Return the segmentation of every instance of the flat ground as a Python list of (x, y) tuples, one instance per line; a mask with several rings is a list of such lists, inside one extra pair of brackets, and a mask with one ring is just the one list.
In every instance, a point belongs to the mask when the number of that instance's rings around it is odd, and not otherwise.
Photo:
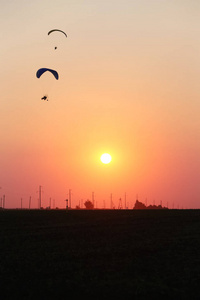
[(157, 210), (153, 211), (147, 210), (96, 210), (92, 211), (80, 210), (72, 210), (67, 212), (63, 210), (0, 210), (0, 273), (1, 299), (63, 299), (87, 296), (94, 299), (122, 299), (156, 299), (160, 298), (171, 299), (200, 299), (200, 210)]

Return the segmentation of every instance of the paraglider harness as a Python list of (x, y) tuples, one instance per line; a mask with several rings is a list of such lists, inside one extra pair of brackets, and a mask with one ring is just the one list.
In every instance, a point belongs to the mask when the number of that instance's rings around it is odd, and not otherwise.
[(48, 102), (48, 97), (49, 96), (45, 95), (40, 99), (45, 101), (46, 99)]

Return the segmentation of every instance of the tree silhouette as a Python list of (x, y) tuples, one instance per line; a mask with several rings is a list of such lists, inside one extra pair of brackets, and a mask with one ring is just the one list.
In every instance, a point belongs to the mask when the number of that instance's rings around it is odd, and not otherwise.
[(133, 208), (134, 209), (168, 209), (165, 207), (160, 206), (162, 205), (155, 206), (157, 205), (151, 205), (147, 206), (141, 202), (140, 203), (137, 199)]
[(146, 209), (145, 203), (144, 205), (143, 203), (138, 201), (139, 200), (136, 200), (135, 205), (133, 209)]
[(89, 200), (87, 200), (84, 204), (86, 209), (94, 209), (94, 207), (93, 203)]

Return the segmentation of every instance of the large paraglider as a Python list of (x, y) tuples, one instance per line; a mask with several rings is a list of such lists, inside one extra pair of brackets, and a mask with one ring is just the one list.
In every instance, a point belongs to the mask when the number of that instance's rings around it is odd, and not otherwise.
[[(46, 72), (48, 72), (52, 73), (52, 74), (55, 78), (57, 80), (59, 79), (59, 75), (58, 75), (57, 71), (47, 68), (40, 68), (36, 73), (36, 77), (39, 78)], [(48, 97), (49, 96), (45, 95), (40, 99), (45, 101), (46, 99), (48, 102)]]
[[(57, 31), (63, 34), (67, 37), (67, 35), (64, 31), (57, 29), (53, 29), (49, 31), (48, 34), (49, 36), (52, 32), (56, 32)], [(57, 46), (55, 46), (54, 48), (56, 51), (57, 47)]]

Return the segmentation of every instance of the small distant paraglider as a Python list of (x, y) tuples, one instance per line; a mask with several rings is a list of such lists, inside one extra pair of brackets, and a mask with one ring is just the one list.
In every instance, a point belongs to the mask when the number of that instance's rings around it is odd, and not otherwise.
[(67, 37), (67, 35), (64, 31), (57, 29), (53, 29), (49, 31), (48, 34), (48, 35), (55, 31), (58, 31), (62, 33)]
[[(36, 73), (36, 77), (39, 78), (46, 72), (48, 72), (52, 73), (52, 74), (55, 78), (57, 81), (59, 78), (59, 76), (57, 71), (47, 68), (40, 68)], [(48, 97), (49, 96), (45, 95), (41, 98), (41, 100), (48, 101)]]
[[(49, 31), (48, 34), (49, 35), (53, 32), (59, 32), (65, 35), (67, 39), (67, 35), (64, 31), (57, 29), (53, 29)], [(57, 47), (57, 46), (55, 46), (54, 48), (56, 51)]]

